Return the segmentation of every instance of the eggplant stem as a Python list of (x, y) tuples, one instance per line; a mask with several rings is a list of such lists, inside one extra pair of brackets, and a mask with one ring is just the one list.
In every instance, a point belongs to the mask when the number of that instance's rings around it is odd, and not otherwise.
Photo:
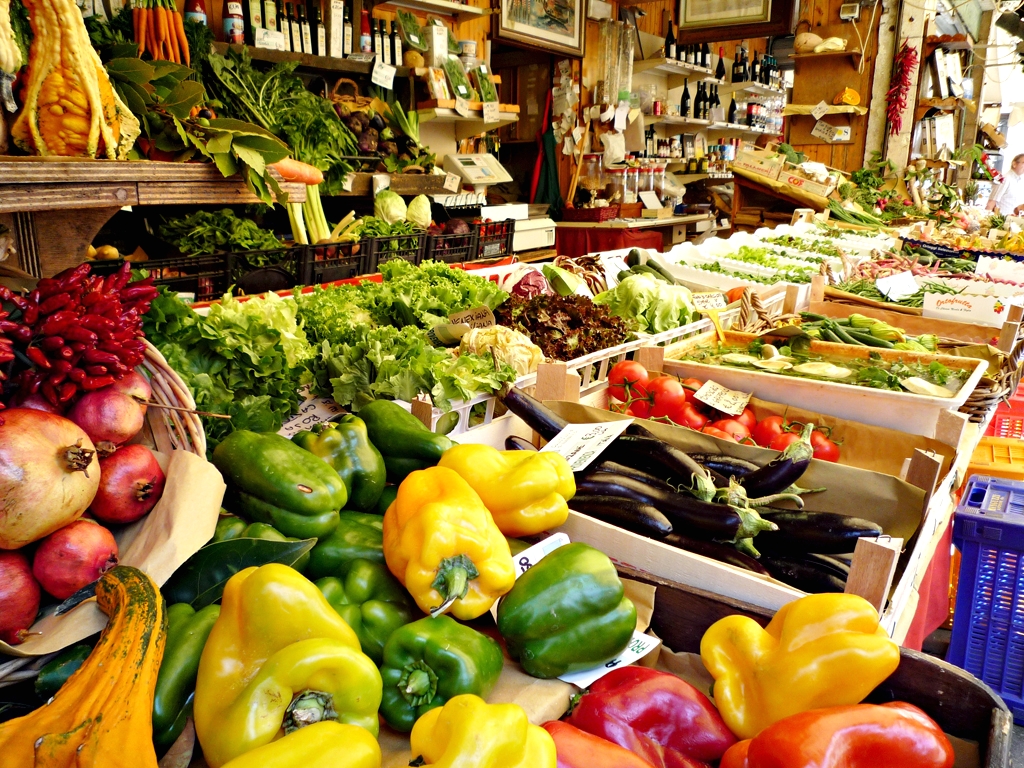
[(791, 501), (797, 504), (798, 509), (804, 509), (804, 503), (801, 497), (793, 493), (784, 492), (755, 499), (749, 499), (748, 504), (752, 507), (760, 507), (765, 506), (777, 501)]

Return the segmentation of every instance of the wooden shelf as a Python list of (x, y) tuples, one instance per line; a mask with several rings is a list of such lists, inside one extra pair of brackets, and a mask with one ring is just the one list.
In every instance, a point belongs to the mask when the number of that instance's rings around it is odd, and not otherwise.
[[(780, 135), (752, 128), (746, 125), (695, 119), (670, 116), (645, 116), (645, 125), (675, 126), (685, 128), (690, 127), (700, 130), (717, 133), (728, 133), (744, 135)], [(679, 133), (683, 131), (675, 131)], [(671, 133), (667, 135), (675, 135)]]
[[(245, 46), (253, 60), (273, 64), (284, 62), (298, 61), (300, 69), (312, 72), (335, 73), (344, 73), (369, 76), (372, 69), (372, 62), (367, 62), (306, 54)], [(214, 42), (214, 50), (223, 56), (229, 48), (239, 49), (243, 46), (233, 46), (220, 42)], [(410, 72), (409, 68), (403, 67), (397, 67), (396, 77), (407, 77)]]
[(796, 53), (790, 54), (790, 58), (797, 61), (805, 61), (817, 59), (843, 58), (850, 57), (853, 67), (859, 68), (862, 56), (862, 51), (858, 49), (853, 50), (835, 51), (830, 51), (819, 53)]
[[(867, 114), (868, 110), (866, 107), (856, 105), (847, 105), (828, 105), (828, 109), (824, 114), (828, 115), (837, 114), (853, 114), (861, 116)], [(787, 117), (794, 117), (805, 116), (813, 118), (811, 112), (817, 105), (788, 104), (783, 109), (783, 115)]]
[(722, 86), (724, 82), (716, 78), (712, 70), (687, 64), (673, 59), (656, 58), (646, 60), (634, 61), (633, 68), (634, 75), (645, 72), (656, 72), (688, 77), (692, 79), (708, 82)]
[(756, 82), (744, 82), (742, 83), (723, 83), (720, 88), (720, 93), (723, 95), (738, 92), (747, 92), (765, 96), (782, 97), (786, 95), (785, 91), (771, 88)]
[(374, 6), (376, 8), (383, 6), (396, 6), (413, 9), (425, 12), (442, 14), (454, 17), (459, 23), (477, 19), (490, 13), (492, 10), (445, 0), (387, 0)]
[(519, 109), (517, 105), (501, 105), (504, 109), (500, 112), (498, 122), (494, 123), (484, 123), (482, 111), (471, 111), (469, 116), (461, 115), (452, 108), (440, 106), (417, 109), (421, 124), (430, 121), (446, 124), (450, 123), (455, 125), (456, 140), (460, 140), (502, 127), (511, 123), (517, 122), (519, 118), (518, 113)]
[(942, 47), (948, 50), (973, 50), (973, 44), (970, 38), (965, 35), (960, 34), (956, 35), (946, 35), (938, 36), (932, 35), (927, 37), (925, 41), (925, 46), (938, 47)]
[[(389, 188), (397, 194), (411, 196), (422, 194), (452, 194), (444, 185), (446, 174), (409, 173), (407, 174), (391, 174)], [(351, 189), (339, 196), (351, 196), (372, 197), (373, 193), (372, 181), (374, 176), (379, 174), (369, 173), (354, 173), (345, 178), (352, 178)]]

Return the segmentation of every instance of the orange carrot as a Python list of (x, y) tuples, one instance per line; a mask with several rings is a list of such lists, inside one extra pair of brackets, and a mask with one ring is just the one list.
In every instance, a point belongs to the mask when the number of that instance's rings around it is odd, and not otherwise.
[(292, 158), (286, 158), (269, 166), (277, 171), (283, 180), (291, 182), (300, 182), (310, 186), (315, 186), (323, 182), (323, 173), (315, 167)]
[(140, 0), (139, 4), (136, 9), (138, 13), (137, 41), (139, 45), (139, 56), (140, 58), (147, 49), (147, 44), (148, 40), (147, 33), (147, 26), (148, 18), (147, 13)]
[(176, 7), (168, 0), (165, 10), (165, 17), (168, 27), (168, 32), (167, 39), (171, 60), (179, 64), (181, 63), (181, 57), (178, 42), (176, 29), (173, 18), (176, 14)]
[(138, 6), (133, 4), (132, 10), (133, 32), (133, 41), (137, 43), (139, 42), (139, 34), (140, 12)]
[(173, 62), (173, 58), (170, 47), (166, 14), (166, 10), (158, 1), (157, 8), (159, 31), (159, 38), (163, 59)]
[(147, 47), (152, 58), (156, 60), (161, 58), (161, 53), (158, 41), (157, 19), (154, 8), (149, 3), (145, 9), (145, 13), (148, 18), (147, 31), (148, 36)]
[(183, 23), (183, 18), (181, 14), (175, 10), (172, 15), (172, 19), (178, 36), (181, 55), (186, 66), (190, 66), (190, 53), (189, 46)]

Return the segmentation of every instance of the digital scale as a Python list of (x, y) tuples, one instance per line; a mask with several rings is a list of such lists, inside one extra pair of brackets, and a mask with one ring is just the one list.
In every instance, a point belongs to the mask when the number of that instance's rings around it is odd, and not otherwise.
[(488, 186), (512, 181), (512, 177), (504, 168), (493, 155), (487, 153), (462, 155), (450, 154), (445, 157), (443, 163), (443, 169), (447, 172), (457, 175), (464, 183), (472, 185), (476, 193), (485, 194)]

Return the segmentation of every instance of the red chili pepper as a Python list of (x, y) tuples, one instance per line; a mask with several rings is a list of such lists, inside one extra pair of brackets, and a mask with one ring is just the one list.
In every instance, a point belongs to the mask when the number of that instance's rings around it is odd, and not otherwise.
[(60, 281), (54, 278), (43, 278), (38, 281), (36, 287), (39, 292), (41, 297), (44, 298), (57, 294), (63, 291)]
[(39, 347), (48, 352), (54, 352), (65, 346), (65, 342), (63, 338), (59, 336), (50, 336), (41, 339), (37, 342)]
[(5, 320), (0, 320), (0, 332), (6, 333), (16, 331), (21, 327), (21, 324), (16, 322), (4, 319)]
[(127, 375), (130, 371), (129, 367), (119, 362), (112, 365), (111, 368), (111, 373), (118, 379), (122, 378)]
[(39, 304), (39, 290), (33, 290), (28, 293), (26, 297), (30, 304)]
[(113, 332), (117, 329), (116, 324), (110, 319), (96, 315), (91, 314), (83, 317), (79, 320), (81, 326), (98, 334), (102, 331)]
[(34, 325), (38, 322), (39, 314), (39, 309), (37, 305), (31, 304), (22, 310), (22, 322), (27, 325)]
[(59, 403), (63, 404), (70, 400), (78, 390), (78, 388), (74, 382), (66, 382), (61, 385), (58, 394)]
[(87, 263), (83, 263), (75, 267), (67, 269), (57, 274), (54, 279), (59, 281), (65, 291), (83, 283), (86, 278), (91, 274), (91, 266)]
[(82, 298), (82, 306), (88, 308), (93, 306), (103, 300), (107, 298), (107, 294), (100, 290), (95, 290), (86, 293)]
[(76, 342), (70, 342), (68, 345), (72, 350), (79, 353), (84, 351), (85, 349), (89, 348), (86, 343), (82, 342), (74, 341)]
[(40, 391), (43, 396), (50, 404), (55, 406), (59, 405), (59, 396), (55, 386), (48, 381), (46, 381), (41, 383)]
[(113, 288), (118, 291), (123, 288), (129, 281), (131, 277), (131, 266), (129, 262), (125, 262), (121, 268), (114, 276), (115, 280), (113, 284)]
[(77, 354), (75, 350), (68, 346), (63, 346), (57, 353), (60, 359), (66, 360), (70, 360)]
[(119, 359), (115, 354), (97, 349), (86, 349), (82, 355), (82, 359), (87, 363), (93, 365), (108, 365), (118, 363)]
[(72, 303), (73, 299), (70, 293), (65, 292), (57, 294), (43, 300), (38, 307), (38, 311), (44, 315), (49, 315), (59, 310)]
[(108, 368), (104, 365), (87, 365), (85, 368), (85, 372), (90, 376), (100, 376), (108, 374)]
[(0, 300), (7, 301), (12, 301), (14, 298), (14, 294), (8, 287), (0, 285)]
[(51, 368), (51, 364), (42, 350), (37, 347), (28, 347), (26, 350), (26, 355), (32, 362), (36, 366), (45, 370), (49, 370)]
[(110, 309), (120, 309), (120, 302), (116, 297), (107, 295), (101, 300), (93, 304), (88, 310), (90, 314), (101, 315), (105, 315)]
[[(13, 351), (9, 348), (4, 348), (0, 349), (0, 364), (9, 362), (15, 358)], [(1, 372), (0, 376), (2, 376)]]
[(126, 302), (137, 301), (141, 299), (152, 299), (159, 295), (159, 290), (153, 286), (133, 284), (120, 292), (120, 298), (122, 302)]
[(83, 369), (79, 368), (72, 368), (68, 373), (69, 378), (73, 381), (79, 383), (83, 381), (87, 374)]
[(8, 335), (12, 337), (16, 341), (26, 344), (31, 341), (34, 335), (31, 327), (19, 325), (17, 328), (7, 331)]
[(89, 391), (99, 389), (113, 384), (115, 380), (113, 376), (107, 375), (94, 377), (86, 376), (81, 383), (82, 389)]
[(92, 344), (98, 342), (98, 336), (94, 332), (76, 325), (67, 327), (63, 335), (66, 340), (84, 342)]
[(69, 361), (65, 360), (56, 360), (52, 362), (52, 368), (53, 372), (67, 374), (73, 367)]
[(62, 384), (67, 377), (67, 372), (54, 372), (47, 378), (45, 383), (55, 388)]
[(42, 324), (39, 329), (40, 334), (44, 336), (57, 335), (64, 335), (64, 330), (79, 319), (75, 312), (68, 310), (63, 310), (49, 316)]

